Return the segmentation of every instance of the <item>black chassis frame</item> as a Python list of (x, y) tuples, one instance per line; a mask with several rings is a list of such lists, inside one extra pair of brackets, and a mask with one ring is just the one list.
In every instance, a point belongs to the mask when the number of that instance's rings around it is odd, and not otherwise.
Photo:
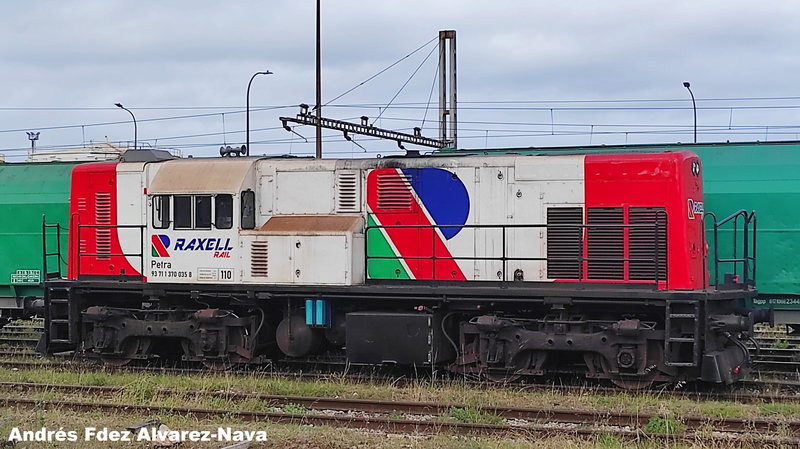
[[(210, 284), (147, 283), (137, 279), (101, 279), (53, 280), (45, 283), (46, 297), (45, 331), (42, 352), (51, 353), (66, 350), (80, 349), (80, 333), (82, 312), (91, 306), (108, 307), (131, 307), (131, 304), (161, 302), (166, 307), (184, 307), (191, 301), (200, 298), (216, 298), (222, 301), (236, 297), (236, 307), (257, 307), (286, 313), (287, 309), (300, 309), (306, 299), (329, 299), (335, 307), (347, 310), (372, 310), (417, 311), (424, 314), (439, 310), (471, 316), (489, 316), (514, 319), (524, 317), (520, 314), (523, 309), (558, 312), (574, 309), (611, 310), (612, 321), (624, 321), (641, 313), (664, 317), (667, 302), (677, 302), (687, 305), (697, 304), (702, 313), (696, 319), (702, 319), (701, 334), (694, 337), (701, 346), (704, 358), (708, 352), (722, 353), (721, 362), (714, 356), (715, 367), (710, 370), (699, 365), (682, 370), (686, 377), (718, 382), (731, 382), (736, 379), (730, 374), (736, 364), (736, 375), (740, 357), (729, 354), (739, 349), (723, 348), (731, 335), (711, 337), (726, 330), (712, 329), (713, 316), (745, 317), (744, 299), (755, 296), (756, 291), (739, 283), (719, 289), (693, 290), (656, 290), (652, 284), (518, 282), (473, 282), (372, 280), (363, 285), (345, 286)], [(51, 304), (50, 297), (58, 290), (69, 293), (69, 340), (53, 338), (51, 322), (59, 321)], [(659, 334), (630, 335), (632, 344), (638, 344), (647, 339), (663, 339), (663, 331)], [(238, 320), (236, 326), (255, 328), (255, 324)], [(453, 333), (463, 338), (463, 328)], [(634, 371), (653, 368), (640, 365)], [(604, 377), (599, 374), (589, 372), (590, 377)], [(637, 326), (627, 321), (622, 327)], [(552, 350), (567, 349), (556, 345)], [(529, 370), (529, 374), (540, 374), (535, 370)], [(597, 348), (598, 352), (609, 352), (602, 348)], [(586, 349), (583, 345), (573, 350)]]

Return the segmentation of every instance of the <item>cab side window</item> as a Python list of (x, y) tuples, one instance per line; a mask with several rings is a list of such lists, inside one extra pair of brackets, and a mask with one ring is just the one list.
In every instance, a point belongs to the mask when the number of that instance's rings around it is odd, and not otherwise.
[(192, 196), (176, 196), (174, 198), (174, 229), (192, 229)]
[[(154, 229), (167, 229), (171, 227), (175, 229), (212, 229), (212, 224), (215, 229), (231, 229), (233, 225), (233, 194), (219, 194), (217, 195), (153, 195), (152, 200), (152, 224)], [(247, 212), (243, 211), (243, 216), (247, 214), (254, 227), (254, 193), (250, 191), (251, 196), (247, 201), (243, 198), (243, 206), (247, 203)]]
[(232, 195), (226, 194), (215, 195), (215, 203), (214, 207), (215, 211), (215, 219), (214, 223), (216, 228), (221, 229), (228, 229), (232, 228), (233, 220), (233, 202)]
[(211, 196), (194, 196), (194, 229), (211, 229), (211, 211), (212, 207)]
[(255, 229), (255, 192), (249, 189), (241, 192), (241, 229)]
[(171, 224), (170, 217), (170, 195), (157, 195), (153, 197), (152, 205), (153, 211), (152, 215), (153, 219), (153, 228), (158, 229), (165, 229), (169, 228)]

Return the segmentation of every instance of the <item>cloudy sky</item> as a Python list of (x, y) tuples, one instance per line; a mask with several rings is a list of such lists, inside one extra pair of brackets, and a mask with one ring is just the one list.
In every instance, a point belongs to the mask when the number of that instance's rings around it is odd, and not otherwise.
[[(682, 81), (689, 81), (698, 103), (698, 141), (794, 140), (800, 136), (800, 26), (800, 4), (791, 0), (757, 2), (734, 0), (607, 1), (473, 0), (323, 1), (323, 100), (325, 117), (356, 121), (365, 114), (376, 126), (408, 132), (415, 126), (423, 127), (425, 136), (437, 137), (436, 38), (439, 30), (456, 29), (458, 56), (459, 148), (679, 142), (692, 142), (692, 103)], [(102, 141), (133, 143), (133, 125), (128, 114), (112, 105), (119, 101), (136, 114), (139, 144), (180, 149), (185, 154), (214, 155), (222, 144), (240, 145), (245, 141), (245, 89), (252, 74), (266, 68), (275, 74), (256, 78), (251, 89), (251, 137), (253, 154), (314, 154), (314, 129), (304, 126), (295, 129), (303, 138), (283, 130), (277, 117), (296, 114), (300, 103), (314, 104), (315, 1), (193, 1), (44, 0), (4, 3), (0, 17), (0, 150), (10, 158), (19, 157), (29, 145), (25, 131), (40, 131), (39, 149), (61, 148)], [(324, 132), (325, 155), (345, 156), (396, 152), (396, 144), (355, 136), (358, 145), (346, 142), (337, 131)], [(334, 99), (395, 63), (390, 69), (341, 98)]]

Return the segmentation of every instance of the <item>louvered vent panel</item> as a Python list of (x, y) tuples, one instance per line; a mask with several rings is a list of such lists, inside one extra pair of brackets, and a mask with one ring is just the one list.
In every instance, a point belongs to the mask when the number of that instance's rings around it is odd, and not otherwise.
[[(95, 225), (106, 226), (111, 225), (111, 202), (110, 193), (106, 192), (99, 192), (95, 194)], [(108, 260), (111, 253), (111, 228), (96, 228), (96, 250), (99, 260)]]
[(87, 210), (87, 200), (85, 197), (81, 197), (77, 199), (77, 209), (80, 213)]
[(259, 277), (264, 278), (268, 277), (268, 241), (253, 241), (251, 248), (251, 273), (252, 277)]
[(360, 211), (360, 207), (357, 172), (343, 172), (338, 173), (337, 182), (337, 212), (356, 212)]
[(582, 222), (583, 209), (579, 207), (574, 208), (548, 208), (547, 213), (547, 277), (551, 279), (579, 279), (581, 266), (580, 258), (582, 253), (582, 230), (579, 226)]
[(386, 210), (390, 210), (407, 211), (411, 209), (413, 202), (413, 198), (410, 192), (410, 179), (403, 174), (398, 172), (386, 172), (377, 174), (377, 205), (379, 209)]
[[(588, 249), (588, 279), (608, 279), (619, 280), (624, 279), (624, 245), (623, 208), (588, 208), (587, 222), (590, 226), (587, 231)], [(592, 228), (591, 225), (600, 225), (603, 227)]]
[(658, 280), (666, 280), (666, 262), (667, 220), (664, 208), (633, 208), (629, 208), (629, 225), (647, 225), (647, 227), (639, 228), (632, 226), (629, 232), (629, 278), (633, 280), (656, 280), (656, 271), (658, 271)]

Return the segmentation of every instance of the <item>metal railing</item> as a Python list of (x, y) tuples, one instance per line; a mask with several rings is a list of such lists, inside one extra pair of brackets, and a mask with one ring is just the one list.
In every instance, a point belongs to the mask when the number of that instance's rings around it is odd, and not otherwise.
[[(574, 262), (581, 272), (577, 278), (570, 277), (562, 279), (591, 282), (609, 280), (658, 285), (669, 288), (667, 229), (666, 213), (661, 212), (658, 218), (664, 217), (663, 221), (656, 219), (654, 224), (526, 224), (484, 225), (372, 225), (365, 227), (365, 264), (368, 280), (381, 280), (389, 278), (370, 276), (370, 261), (385, 260), (429, 260), (431, 265), (431, 280), (437, 280), (437, 261), (447, 260), (472, 261), (499, 261), (503, 265), (498, 281), (509, 282), (509, 262)], [(508, 238), (508, 230), (528, 230), (535, 232), (549, 229), (567, 230), (572, 229), (580, 231), (579, 250), (581, 254), (576, 257), (509, 257)], [(499, 255), (491, 256), (447, 256), (437, 253), (437, 242), (443, 242), (442, 229), (492, 229), (501, 231), (501, 251)], [(592, 248), (589, 230), (621, 230), (623, 235), (621, 251), (628, 247), (631, 229), (648, 229), (654, 231), (653, 256), (645, 258), (618, 257), (589, 257), (588, 253)], [(397, 255), (385, 256), (371, 255), (370, 250), (370, 232), (387, 232), (393, 229), (409, 229), (430, 230), (430, 255), (417, 256)], [(622, 279), (595, 277), (589, 274), (590, 265), (598, 263), (623, 263)], [(653, 278), (649, 280), (630, 279), (630, 263), (650, 263), (653, 267)]]
[[(76, 243), (75, 274), (79, 280), (83, 274), (81, 268), (81, 262), (83, 258), (88, 257), (102, 258), (123, 257), (134, 257), (139, 259), (139, 274), (127, 274), (123, 272), (116, 274), (115, 276), (130, 276), (139, 278), (144, 275), (144, 267), (145, 261), (144, 252), (144, 248), (146, 225), (86, 225), (78, 223), (72, 227), (77, 229)], [(80, 243), (81, 241), (81, 234), (84, 229), (139, 229), (139, 243), (138, 248), (141, 250), (137, 253), (127, 253), (123, 251), (115, 253), (113, 252), (100, 252), (90, 253), (81, 251)], [(97, 246), (97, 233), (94, 231), (95, 247)], [(100, 273), (91, 273), (86, 276), (104, 275)]]
[[(50, 224), (46, 223), (46, 216), (42, 215), (42, 252), (43, 256), (42, 271), (42, 282), (53, 279), (59, 279), (63, 277), (62, 269), (62, 259), (61, 255), (62, 251), (61, 244), (61, 235), (62, 227), (60, 223)], [(56, 252), (48, 252), (48, 247), (47, 243), (49, 234), (47, 230), (55, 229), (56, 233)], [(48, 259), (55, 256), (56, 260), (57, 271), (50, 273), (48, 270)]]
[[(756, 236), (757, 222), (755, 212), (748, 212), (744, 210), (740, 210), (719, 221), (713, 212), (705, 212), (704, 220), (710, 216), (713, 220), (713, 251), (714, 277), (713, 284), (717, 289), (721, 283), (719, 273), (720, 264), (731, 264), (734, 271), (725, 274), (722, 284), (740, 284), (744, 286), (755, 286), (756, 276)], [(730, 257), (720, 258), (719, 234), (720, 228), (729, 223), (732, 225), (732, 235)]]

